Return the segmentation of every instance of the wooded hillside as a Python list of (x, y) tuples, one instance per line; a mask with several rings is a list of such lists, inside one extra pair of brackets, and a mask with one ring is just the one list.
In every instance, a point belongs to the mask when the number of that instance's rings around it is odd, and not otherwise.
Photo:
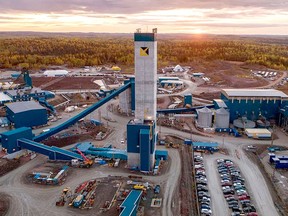
[[(27, 67), (33, 69), (45, 68), (50, 65), (66, 65), (69, 67), (74, 67), (93, 66), (105, 64), (116, 64), (120, 65), (133, 66), (134, 62), (134, 52), (133, 39), (130, 37), (105, 37), (104, 35), (100, 37), (79, 38), (81, 37), (18, 37), (8, 38), (6, 37), (0, 38), (0, 68), (7, 68)], [(271, 68), (284, 70), (288, 68), (288, 44), (265, 43), (255, 40), (247, 39), (243, 40), (233, 39), (230, 40), (226, 38), (225, 40), (209, 38), (200, 40), (193, 38), (184, 38), (180, 39), (168, 38), (164, 38), (158, 40), (158, 60), (159, 65), (166, 65), (179, 63), (184, 64), (198, 59), (209, 60), (217, 60), (240, 61), (259, 64)]]

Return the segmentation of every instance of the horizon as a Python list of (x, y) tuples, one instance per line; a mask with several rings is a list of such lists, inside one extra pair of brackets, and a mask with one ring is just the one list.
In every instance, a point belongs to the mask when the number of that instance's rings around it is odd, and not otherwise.
[[(183, 33), (173, 32), (169, 33), (161, 32), (156, 33), (159, 35), (185, 35), (206, 36), (252, 36), (250, 37), (257, 36), (262, 36), (266, 37), (273, 36), (279, 37), (284, 36), (288, 36), (288, 33), (284, 34), (239, 34), (228, 34), (222, 33), (224, 34), (218, 33)], [(67, 31), (67, 32), (62, 31), (56, 32), (58, 31), (24, 31), (26, 30), (20, 31), (6, 31), (0, 30), (0, 34), (5, 33), (31, 33), (31, 34), (35, 33), (35, 34), (39, 33), (58, 34), (116, 34), (114, 35), (121, 34), (133, 34), (137, 31), (131, 32), (78, 32), (76, 31), (72, 32)], [(142, 33), (147, 33), (151, 32), (152, 30), (151, 28), (151, 31), (148, 31), (150, 30), (143, 32), (142, 30)]]
[(98, 0), (94, 1), (90, 0), (81, 1), (77, 0), (64, 0), (60, 1), (50, 0), (35, 1), (31, 0), (14, 0), (12, 1), (0, 0), (0, 30), (7, 32), (22, 31), (64, 33), (74, 32), (81, 33), (133, 33), (137, 28), (150, 29), (157, 27), (160, 33), (204, 34), (237, 35), (287, 35), (288, 29), (288, 4), (286, 0), (279, 0), (275, 3), (267, 0), (258, 1), (254, 0), (221, 0), (216, 2), (212, 0), (182, 0), (175, 2), (168, 2), (163, 0), (155, 1), (150, 0), (138, 1), (124, 0), (120, 2), (116, 2), (105, 0)]

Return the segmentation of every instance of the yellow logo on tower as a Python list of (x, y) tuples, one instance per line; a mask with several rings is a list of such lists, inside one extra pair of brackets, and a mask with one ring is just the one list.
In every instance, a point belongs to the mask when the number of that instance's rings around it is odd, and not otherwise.
[(140, 47), (140, 56), (149, 56), (149, 48), (147, 47)]

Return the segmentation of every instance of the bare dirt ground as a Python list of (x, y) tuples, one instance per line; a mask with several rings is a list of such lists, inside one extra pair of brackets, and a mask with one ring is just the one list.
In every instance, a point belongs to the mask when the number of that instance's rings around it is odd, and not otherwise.
[[(33, 86), (38, 87), (43, 87), (44, 90), (49, 90), (68, 89), (99, 89), (99, 86), (96, 84), (92, 82), (97, 79), (101, 79), (101, 77), (96, 77), (98, 78), (92, 77), (44, 77), (33, 77)], [(107, 83), (108, 84), (111, 82)]]
[(286, 84), (277, 88), (278, 90), (282, 91), (287, 94), (288, 94), (288, 83), (286, 83)]
[(45, 144), (49, 146), (65, 147), (66, 146), (76, 143), (86, 141), (93, 141), (98, 133), (101, 132), (109, 134), (109, 132), (110, 134), (112, 129), (110, 129), (101, 125), (100, 126), (96, 126), (89, 122), (89, 121), (86, 121), (79, 123), (75, 126), (75, 125), (68, 129), (59, 133), (54, 136), (50, 137), (44, 141), (42, 142)]
[(9, 208), (9, 202), (8, 195), (3, 193), (0, 193), (0, 216), (2, 216), (6, 215), (7, 211)]
[(180, 211), (182, 216), (194, 216), (198, 214), (197, 212), (196, 199), (196, 194), (192, 173), (192, 155), (190, 146), (186, 145), (180, 148), (181, 160), (182, 167), (181, 168), (181, 179), (179, 187), (180, 191)]
[(20, 161), (16, 160), (12, 160), (2, 159), (1, 157), (0, 162), (0, 176), (2, 176), (6, 174), (8, 172), (12, 170), (18, 168), (16, 167), (20, 166)]
[(171, 103), (170, 97), (163, 97), (161, 98), (157, 98), (157, 107), (160, 109), (166, 109)]
[(197, 61), (190, 64), (193, 65), (193, 72), (202, 72), (206, 74), (204, 75), (211, 79), (211, 84), (204, 84), (200, 86), (202, 87), (217, 86), (223, 88), (227, 87), (240, 88), (245, 88), (261, 86), (268, 84), (268, 82), (261, 78), (257, 78), (252, 76), (250, 70), (265, 70), (265, 67), (260, 66), (256, 67), (255, 65), (250, 65), (243, 62), (224, 61), (218, 60), (213, 61), (208, 61), (210, 62), (202, 61), (201, 62)]

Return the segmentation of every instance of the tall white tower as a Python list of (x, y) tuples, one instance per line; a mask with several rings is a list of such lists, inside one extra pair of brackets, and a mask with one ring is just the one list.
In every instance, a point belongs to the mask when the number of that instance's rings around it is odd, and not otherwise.
[(134, 35), (135, 49), (135, 107), (135, 118), (143, 120), (156, 120), (156, 115), (157, 99), (156, 101), (157, 88), (156, 84), (157, 80), (157, 42), (156, 37), (157, 29), (153, 29), (153, 33), (142, 33), (138, 30)]
[[(131, 96), (132, 105), (135, 98), (135, 119), (131, 120), (127, 125), (127, 153), (128, 159), (127, 163), (128, 167), (138, 169), (142, 171), (149, 172), (153, 170), (155, 159), (156, 140), (157, 136), (156, 132), (156, 92), (157, 88), (156, 84), (157, 76), (157, 53), (156, 30), (155, 28), (152, 33), (142, 33), (138, 31), (134, 34), (135, 54), (135, 95)], [(134, 93), (132, 84), (130, 93)]]

